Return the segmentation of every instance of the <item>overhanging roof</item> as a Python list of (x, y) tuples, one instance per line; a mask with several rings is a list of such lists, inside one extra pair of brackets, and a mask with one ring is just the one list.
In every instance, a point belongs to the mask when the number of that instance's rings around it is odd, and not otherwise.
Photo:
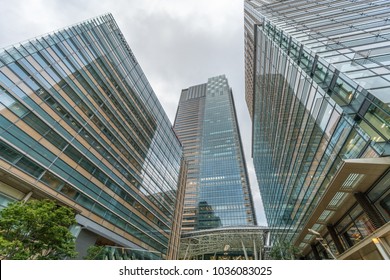
[(295, 241), (294, 245), (300, 248), (305, 255), (309, 250), (309, 245), (317, 238), (313, 234), (309, 233), (308, 229), (312, 229), (322, 234), (326, 228), (326, 225), (335, 224), (353, 205), (356, 201), (353, 196), (354, 193), (367, 191), (390, 167), (390, 157), (385, 157), (381, 158), (371, 158), (351, 159), (343, 161), (338, 173), (334, 177), (314, 211), (306, 224), (300, 231), (300, 233)]

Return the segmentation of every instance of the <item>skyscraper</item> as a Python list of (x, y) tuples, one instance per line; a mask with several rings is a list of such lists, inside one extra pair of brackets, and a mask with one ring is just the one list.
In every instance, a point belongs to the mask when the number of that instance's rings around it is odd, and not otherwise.
[[(390, 25), (388, 17), (389, 1), (303, 1), (276, 1), (246, 0), (245, 5), (246, 98), (253, 124), (253, 159), (269, 226), (274, 232), (273, 238), (290, 242), (299, 248), (306, 258), (331, 258), (325, 243), (339, 259), (385, 259), (389, 257), (390, 207), (389, 169), (390, 111), (388, 106), (390, 102), (389, 35)], [(316, 238), (324, 238), (321, 243)]]
[(238, 259), (261, 258), (267, 228), (263, 227), (257, 227), (252, 199), (237, 120), (232, 92), (225, 75), (215, 77), (209, 78), (207, 83), (193, 86), (182, 90), (175, 121), (174, 128), (183, 146), (183, 152), (187, 165), (186, 187), (184, 193), (184, 197), (181, 247), (180, 259), (207, 259), (224, 258)]
[(180, 236), (171, 229), (181, 229), (177, 222), (181, 216), (180, 203), (176, 199), (183, 181), (180, 175), (182, 148), (164, 111), (112, 15), (107, 14), (6, 49), (0, 52), (0, 194), (2, 208), (12, 200), (49, 198), (74, 208), (78, 224), (72, 231), (77, 237), (76, 244), (81, 258), (89, 245), (110, 245), (114, 256), (116, 246), (122, 247), (126, 258), (154, 259), (159, 258), (175, 258), (176, 249), (169, 248), (169, 244), (177, 244)]
[(209, 79), (207, 83), (190, 87), (182, 91), (178, 107), (174, 128), (183, 146), (188, 165), (187, 180), (185, 194), (182, 231), (208, 229), (222, 227), (252, 225), (256, 224), (252, 200), (238, 126), (232, 93), (225, 76), (218, 76)]

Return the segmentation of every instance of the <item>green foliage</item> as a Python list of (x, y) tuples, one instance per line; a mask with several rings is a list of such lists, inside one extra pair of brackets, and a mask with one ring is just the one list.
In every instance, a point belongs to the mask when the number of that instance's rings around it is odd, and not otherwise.
[(0, 212), (0, 259), (13, 259), (24, 260), (31, 259), (54, 260), (71, 258), (76, 255), (74, 238), (68, 228), (77, 222), (74, 217), (74, 212), (70, 208), (56, 205), (55, 202), (48, 200), (31, 200), (25, 203), (21, 202), (13, 202)]
[(269, 259), (274, 260), (292, 260), (297, 259), (297, 258), (299, 254), (299, 249), (295, 247), (291, 244), (287, 242), (283, 241), (282, 242), (276, 241), (273, 245), (269, 253)]
[(86, 260), (104, 260), (105, 250), (104, 246), (100, 246), (94, 245), (92, 246), (90, 246), (87, 250), (87, 255), (83, 258)]

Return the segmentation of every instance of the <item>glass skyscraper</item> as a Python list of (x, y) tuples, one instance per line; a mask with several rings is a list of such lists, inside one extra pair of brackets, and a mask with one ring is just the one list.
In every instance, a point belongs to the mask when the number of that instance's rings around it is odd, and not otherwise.
[(102, 245), (125, 248), (126, 258), (134, 259), (175, 258), (176, 247), (180, 236), (176, 231), (180, 229), (181, 202), (176, 199), (184, 182), (180, 175), (185, 172), (185, 166), (181, 170), (182, 149), (169, 120), (112, 15), (107, 14), (0, 51), (0, 200), (2, 208), (12, 200), (50, 198), (75, 209), (78, 224), (73, 230), (77, 238), (77, 245), (81, 258), (89, 245)]
[(207, 79), (207, 83), (190, 87), (182, 91), (178, 107), (174, 128), (182, 144), (188, 166), (182, 226), (183, 231), (203, 230), (223, 227), (236, 226), (255, 225), (256, 223), (244, 156), (243, 154), (232, 92), (224, 75)]
[(268, 228), (256, 226), (256, 220), (239, 130), (232, 91), (224, 74), (216, 77), (209, 78), (207, 83), (196, 85), (182, 90), (175, 119), (174, 129), (182, 144), (186, 167), (186, 181), (184, 193), (182, 229), (179, 259), (238, 259), (262, 259), (264, 255), (264, 245), (268, 239)]
[(276, 1), (246, 0), (245, 5), (245, 32), (246, 98), (253, 124), (253, 159), (269, 226), (272, 230), (274, 240), (287, 241), (298, 247), (305, 258), (330, 258), (332, 254), (315, 238), (320, 236), (339, 259), (385, 259), (389, 257), (390, 207), (389, 169), (390, 111), (390, 72), (389, 65), (390, 42), (389, 1), (349, 1), (345, 0), (303, 1)]

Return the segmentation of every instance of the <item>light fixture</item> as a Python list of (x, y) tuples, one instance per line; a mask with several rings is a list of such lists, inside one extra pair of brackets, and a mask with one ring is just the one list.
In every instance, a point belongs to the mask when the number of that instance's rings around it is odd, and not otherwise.
[(321, 236), (320, 233), (310, 228), (309, 227), (308, 231), (313, 234), (319, 236)]

